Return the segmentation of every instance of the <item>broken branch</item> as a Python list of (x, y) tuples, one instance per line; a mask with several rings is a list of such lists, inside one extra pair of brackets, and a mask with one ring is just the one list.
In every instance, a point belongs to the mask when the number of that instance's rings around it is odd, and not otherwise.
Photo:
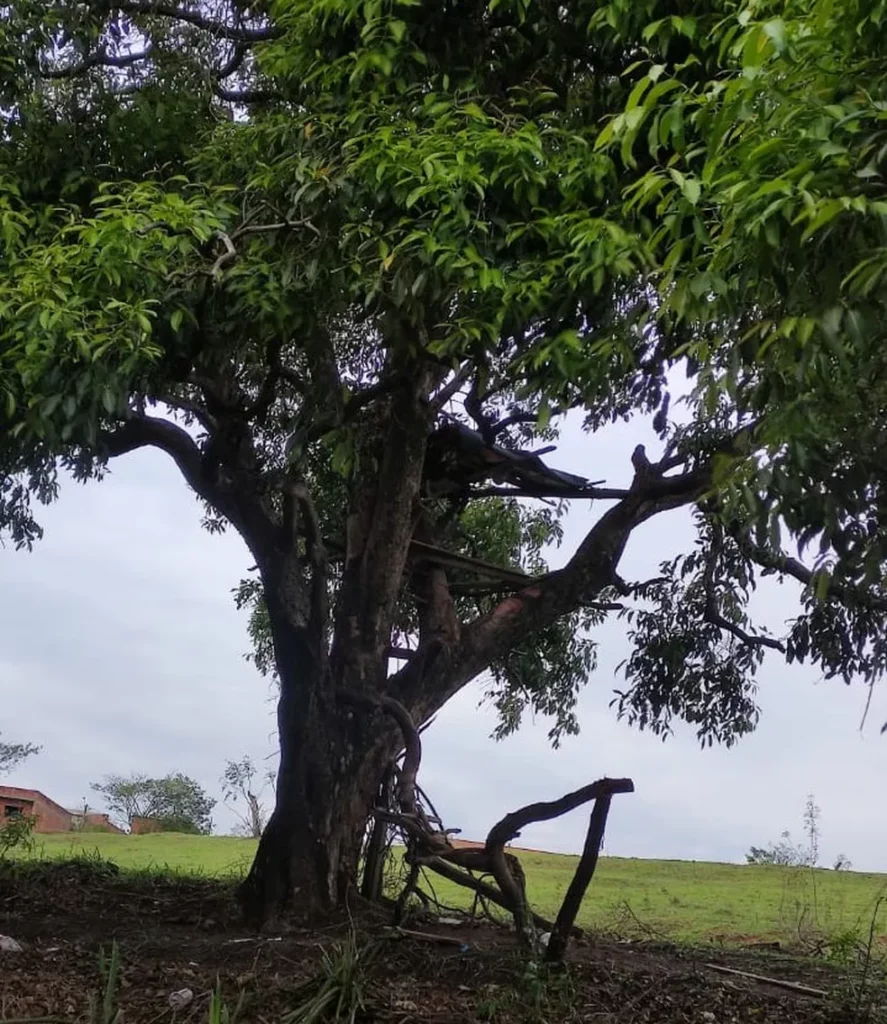
[(486, 841), (486, 848), (490, 849), (497, 845), (503, 845), (520, 835), (520, 830), (530, 823), (549, 820), (562, 815), (584, 803), (602, 796), (634, 792), (633, 780), (627, 778), (619, 779), (603, 778), (554, 801), (533, 803), (507, 815), (491, 829)]
[(546, 956), (549, 961), (560, 961), (563, 957), (579, 908), (596, 869), (612, 798), (611, 794), (607, 793), (596, 799), (590, 818), (588, 831), (580, 860), (564, 898), (549, 939)]

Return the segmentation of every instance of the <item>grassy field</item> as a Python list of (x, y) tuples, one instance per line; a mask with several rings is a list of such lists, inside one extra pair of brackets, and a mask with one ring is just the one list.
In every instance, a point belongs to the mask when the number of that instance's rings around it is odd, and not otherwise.
[[(816, 933), (829, 937), (868, 932), (878, 898), (887, 895), (887, 875), (742, 866), (715, 863), (602, 858), (577, 923), (629, 936), (686, 941), (742, 942), (777, 938), (790, 941)], [(34, 857), (100, 856), (118, 864), (121, 868), (162, 869), (210, 877), (235, 877), (245, 873), (255, 848), (254, 841), (229, 837), (206, 837), (169, 834), (132, 836), (93, 834), (39, 836)], [(555, 914), (578, 858), (553, 854), (521, 853), (532, 904), (543, 915)], [(466, 891), (435, 876), (436, 895), (446, 903), (466, 905)], [(879, 913), (878, 933), (887, 941), (887, 903)]]

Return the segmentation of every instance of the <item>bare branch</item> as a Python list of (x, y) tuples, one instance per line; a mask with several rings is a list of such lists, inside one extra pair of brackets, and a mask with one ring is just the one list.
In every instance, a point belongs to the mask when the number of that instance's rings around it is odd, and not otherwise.
[(555, 801), (539, 802), (526, 806), (505, 816), (491, 830), (485, 843), (488, 850), (497, 845), (503, 845), (520, 835), (520, 830), (530, 823), (549, 820), (561, 816), (571, 810), (601, 796), (635, 792), (632, 779), (615, 779), (603, 778), (576, 791), (567, 794)]
[(440, 410), (460, 389), (470, 376), (473, 369), (473, 365), (470, 361), (464, 363), (456, 372), (451, 380), (444, 386), (440, 390), (437, 394), (433, 396), (431, 403), (434, 410)]
[(466, 496), (470, 499), (476, 499), (493, 497), (514, 498), (553, 498), (603, 500), (619, 500), (626, 497), (630, 493), (628, 489), (618, 488), (601, 488), (592, 483), (586, 488), (577, 488), (567, 492), (563, 487), (547, 491), (541, 488), (532, 490), (517, 488), (495, 487), (471, 489), (466, 492)]
[(703, 616), (705, 621), (732, 635), (748, 646), (764, 646), (785, 653), (785, 646), (779, 641), (768, 637), (750, 634), (736, 623), (729, 620), (720, 612), (715, 586), (715, 574), (719, 557), (723, 546), (723, 537), (721, 527), (715, 524), (711, 546), (703, 575), (703, 584), (706, 601)]
[(242, 43), (238, 43), (233, 47), (231, 55), (227, 61), (220, 67), (214, 70), (213, 75), (218, 80), (223, 80), (228, 77), (241, 67), (249, 51), (247, 46)]
[(191, 399), (165, 393), (157, 394), (157, 400), (171, 409), (183, 412), (193, 417), (209, 432), (218, 429), (218, 421), (206, 408), (199, 403)]
[(97, 51), (84, 57), (79, 63), (68, 67), (52, 69), (48, 68), (40, 68), (39, 73), (42, 78), (49, 79), (61, 79), (75, 77), (95, 67), (124, 68), (148, 58), (153, 51), (153, 46), (149, 45), (144, 50), (134, 53), (117, 55), (111, 54), (104, 50)]
[[(730, 531), (743, 553), (751, 560), (766, 570), (789, 576), (808, 587), (814, 584), (817, 573), (803, 564), (798, 559), (773, 552), (762, 546), (754, 543), (747, 535), (737, 531)], [(849, 606), (864, 607), (887, 614), (887, 599), (879, 594), (833, 580), (829, 580), (828, 595), (836, 598)]]
[(230, 235), (232, 242), (247, 235), (270, 233), (288, 229), (294, 229), (302, 227), (307, 227), (319, 237), (320, 232), (308, 217), (297, 220), (285, 220), (273, 223), (259, 224), (244, 223)]
[(513, 425), (536, 423), (538, 420), (538, 414), (527, 412), (514, 412), (495, 423), (490, 428), (491, 434), (494, 438)]
[(220, 254), (209, 271), (209, 276), (215, 278), (221, 271), (223, 267), (237, 259), (238, 254), (231, 238), (227, 233), (220, 231), (215, 234), (222, 242), (225, 248), (224, 252)]

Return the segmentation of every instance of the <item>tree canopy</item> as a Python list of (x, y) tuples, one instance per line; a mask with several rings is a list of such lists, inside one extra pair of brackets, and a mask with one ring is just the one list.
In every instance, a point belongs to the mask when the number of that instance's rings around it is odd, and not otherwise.
[(180, 773), (172, 773), (162, 778), (150, 778), (137, 773), (127, 777), (115, 775), (108, 776), (100, 783), (93, 783), (91, 788), (102, 796), (110, 812), (127, 825), (131, 825), (134, 818), (143, 817), (154, 819), (163, 831), (209, 834), (212, 829), (211, 813), (216, 801), (208, 797), (198, 782)]
[[(633, 647), (617, 709), (636, 724), (666, 733), (675, 715), (695, 724), (703, 741), (730, 741), (755, 726), (754, 674), (766, 652), (816, 664), (827, 675), (874, 684), (885, 663), (885, 224), (885, 3), (880, 0), (590, 2), (367, 0), (69, 4), (13, 1), (0, 31), (0, 392), (0, 518), (16, 545), (40, 536), (31, 503), (54, 498), (60, 470), (100, 478), (110, 460), (147, 445), (166, 451), (205, 506), (209, 528), (235, 527), (248, 543), (259, 573), (237, 595), (255, 608), (256, 659), (281, 677), (280, 733), (301, 747), (283, 767), (269, 832), (280, 841), (285, 800), (310, 802), (342, 773), (375, 780), (357, 802), (366, 806), (396, 737), (339, 706), (345, 693), (388, 695), (422, 722), (485, 669), (506, 732), (528, 707), (553, 716), (552, 738), (576, 729), (574, 700), (594, 663), (594, 628), (610, 615), (624, 617)], [(638, 450), (624, 481), (592, 482), (593, 465), (555, 472), (532, 446), (555, 443), (564, 415), (579, 416), (590, 433), (618, 419), (649, 418), (662, 441), (656, 454)], [(623, 580), (618, 562), (636, 526), (677, 507), (693, 507), (698, 543), (649, 580)], [(762, 572), (796, 580), (804, 605), (783, 636), (770, 636), (749, 620), (748, 599)], [(607, 505), (564, 569), (548, 574), (544, 556), (570, 500)], [(327, 724), (324, 769), (309, 766), (311, 742), (295, 740), (317, 715)]]

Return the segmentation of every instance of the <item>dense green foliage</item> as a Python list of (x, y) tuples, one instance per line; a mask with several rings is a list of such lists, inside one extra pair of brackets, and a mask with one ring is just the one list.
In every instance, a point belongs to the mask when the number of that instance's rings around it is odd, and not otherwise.
[[(239, 494), (258, 492), (279, 523), (286, 518), (285, 480), (307, 485), (325, 538), (341, 538), (384, 462), (387, 398), (396, 380), (426, 380), (423, 402), (454, 382), (444, 413), (488, 431), (508, 450), (555, 438), (563, 414), (580, 415), (591, 432), (618, 418), (651, 417), (664, 443), (659, 478), (683, 468), (694, 484), (648, 513), (695, 502), (699, 544), (645, 585), (613, 579), (490, 649), (491, 693), (508, 732), (528, 706), (554, 716), (553, 737), (573, 728), (576, 691), (594, 664), (593, 629), (608, 613), (626, 616), (634, 647), (618, 709), (640, 725), (666, 731), (674, 714), (696, 723), (702, 737), (730, 740), (755, 724), (753, 675), (767, 648), (819, 665), (825, 674), (874, 682), (885, 663), (885, 271), (887, 267), (887, 52), (884, 1), (601, 2), (276, 0), (256, 5), (55, 4), (13, 0), (0, 27), (0, 392), (0, 516), (17, 545), (38, 537), (29, 501), (54, 497), (59, 469), (99, 476), (107, 458), (149, 443), (168, 450), (208, 508), (208, 525), (252, 529)], [(452, 551), (543, 574), (545, 545), (557, 537), (564, 503), (523, 505), (515, 493), (482, 497), (463, 487), (454, 495), (422, 494), (432, 540)], [(777, 572), (800, 581), (805, 605), (784, 638), (762, 637), (748, 619), (747, 600), (759, 572)], [(466, 585), (452, 594), (460, 621), (486, 621), (499, 608), (503, 588), (480, 593)], [(414, 592), (405, 584), (390, 620), (392, 644), (423, 633)], [(259, 664), (274, 667), (262, 583), (246, 582), (239, 597), (259, 604), (254, 628)], [(151, 408), (170, 411), (195, 443), (160, 426)], [(335, 602), (342, 578), (332, 569), (322, 583)]]

